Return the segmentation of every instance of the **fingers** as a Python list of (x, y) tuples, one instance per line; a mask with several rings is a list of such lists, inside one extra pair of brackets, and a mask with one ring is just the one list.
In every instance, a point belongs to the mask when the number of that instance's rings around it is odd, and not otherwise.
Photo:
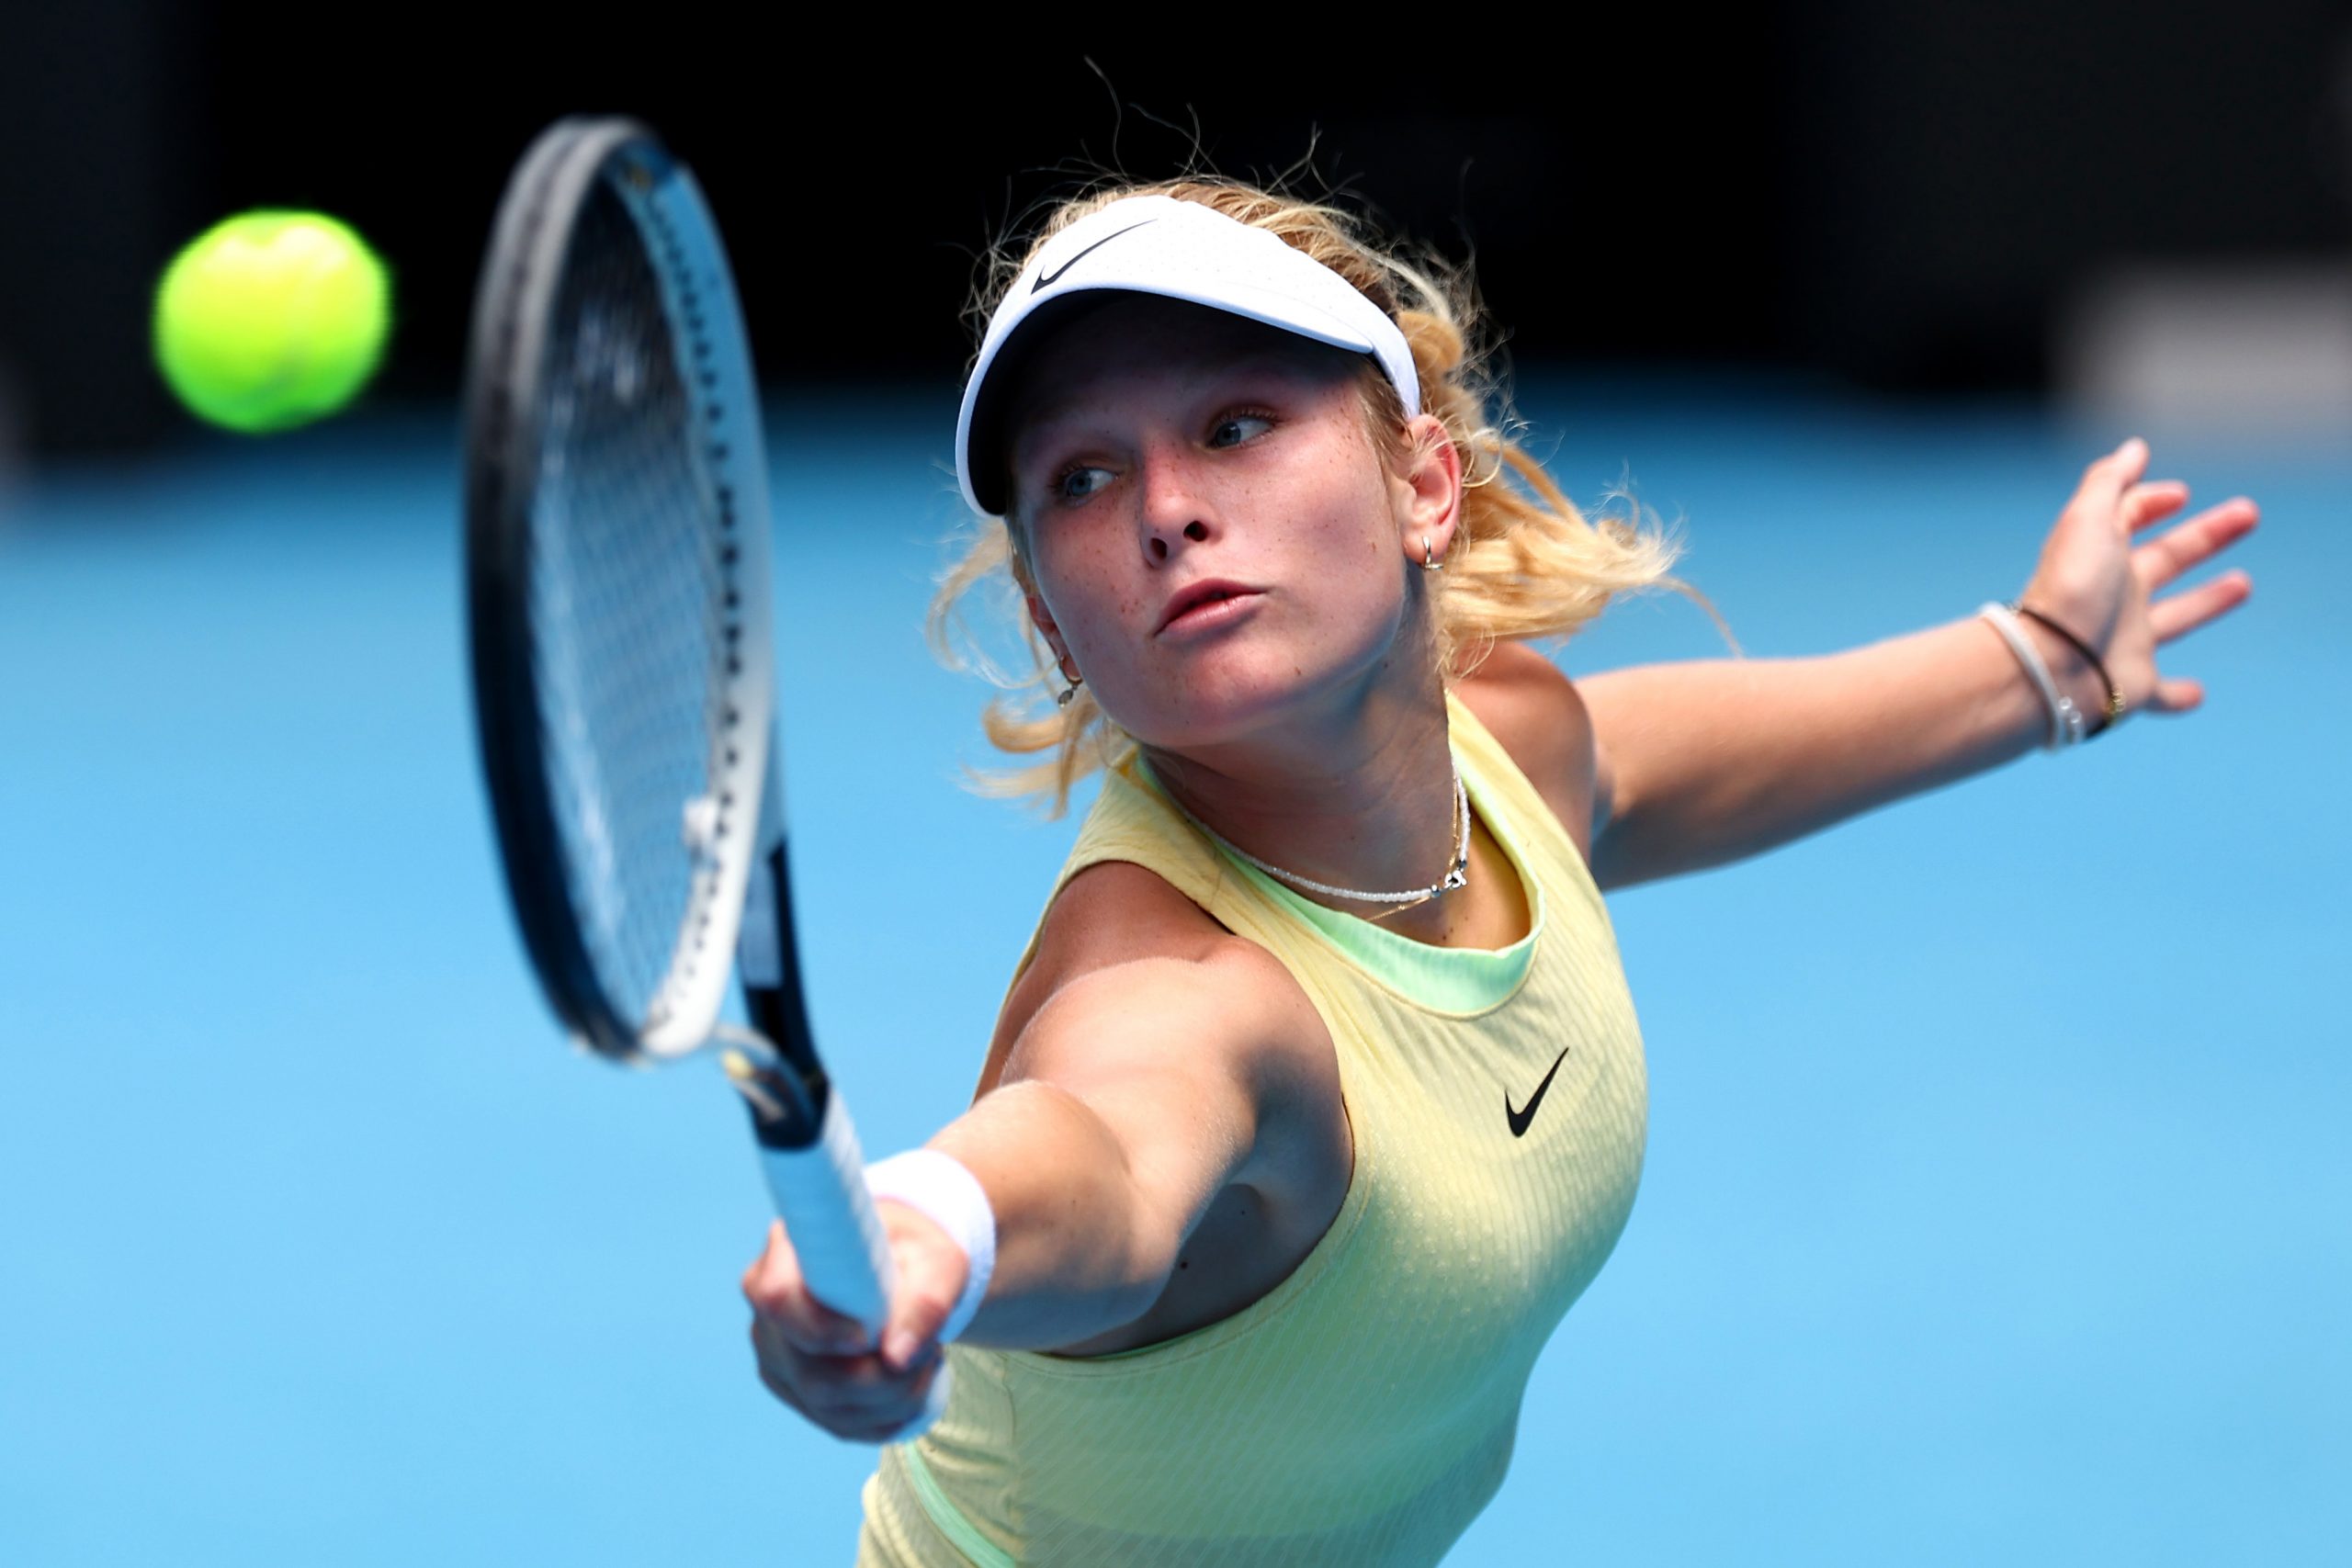
[(874, 1353), (838, 1357), (808, 1353), (791, 1344), (773, 1320), (754, 1318), (751, 1334), (762, 1383), (779, 1400), (832, 1435), (854, 1440), (880, 1442), (899, 1434), (923, 1414), (932, 1385), (944, 1367), (944, 1351), (930, 1346), (904, 1370), (890, 1369)]
[(2152, 592), (2210, 559), (2253, 532), (2259, 523), (2259, 509), (2252, 500), (2239, 496), (2209, 509), (2136, 549), (2133, 558), (2134, 568), (2145, 586)]
[(2169, 678), (2159, 681), (2150, 699), (2144, 705), (2147, 710), (2170, 715), (2188, 712), (2200, 705), (2204, 698), (2204, 690), (2200, 682), (2188, 678)]
[(945, 1359), (938, 1338), (962, 1292), (969, 1260), (938, 1225), (899, 1203), (885, 1202), (881, 1216), (889, 1235), (896, 1279), (879, 1347), (862, 1324), (825, 1307), (810, 1295), (782, 1224), (771, 1224), (764, 1250), (741, 1277), (743, 1292), (754, 1314), (751, 1335), (763, 1383), (780, 1400), (833, 1435), (858, 1441), (891, 1441), (924, 1414), (927, 1396)]
[(2133, 485), (2122, 494), (2120, 505), (2120, 514), (2128, 531), (2138, 532), (2177, 513), (2188, 502), (2189, 491), (2186, 484), (2177, 480), (2151, 480)]
[(2149, 619), (2155, 639), (2161, 645), (2207, 624), (2247, 601), (2251, 594), (2251, 577), (2242, 570), (2233, 570), (2205, 583), (2149, 604)]
[(764, 1254), (747, 1269), (742, 1280), (743, 1294), (757, 1315), (772, 1323), (786, 1342), (803, 1352), (841, 1355), (872, 1349), (873, 1340), (863, 1323), (826, 1307), (808, 1292), (794, 1252), (780, 1223), (772, 1221)]
[(2091, 509), (2098, 516), (2112, 515), (2128, 490), (2138, 483), (2144, 472), (2149, 457), (2147, 443), (2134, 436), (2109, 454), (2093, 462), (2086, 469), (2076, 494), (2076, 504)]
[(909, 1283), (892, 1303), (890, 1316), (882, 1337), (880, 1354), (885, 1363), (895, 1369), (908, 1366), (929, 1347), (933, 1348), (956, 1303), (934, 1286)]
[(897, 1281), (881, 1339), (882, 1357), (892, 1366), (905, 1366), (924, 1348), (939, 1337), (961, 1295), (970, 1265), (960, 1246), (929, 1217), (899, 1201), (884, 1200), (878, 1210), (899, 1266)]

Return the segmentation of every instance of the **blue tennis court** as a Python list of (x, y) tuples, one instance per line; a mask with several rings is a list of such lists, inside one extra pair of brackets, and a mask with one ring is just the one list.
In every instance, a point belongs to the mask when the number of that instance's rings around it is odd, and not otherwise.
[[(465, 672), (455, 413), (368, 416), (259, 444), (197, 437), (138, 467), (47, 468), (0, 500), (0, 1021), (12, 1048), (0, 1111), (0, 1559), (19, 1563), (845, 1563), (873, 1450), (837, 1444), (783, 1412), (755, 1381), (738, 1283), (768, 1213), (737, 1102), (707, 1063), (630, 1076), (562, 1047), (513, 929), (479, 780)], [(2090, 749), (2024, 761), (1740, 866), (1611, 896), (1651, 1068), (1651, 1141), (1640, 1202), (1614, 1258), (1555, 1338), (1528, 1393), (1511, 1479), (1449, 1561), (1680, 1564), (2317, 1562), (2351, 1540), (2352, 1032), (2336, 993), (2352, 937), (2344, 780), (2352, 770), (2352, 442), (2221, 441), (2154, 432), (2154, 473), (2262, 502), (2252, 603), (2162, 660), (2208, 686), (2203, 712), (2136, 719)], [(1007, 976), (1073, 831), (964, 791), (986, 687), (933, 663), (920, 625), (956, 512), (945, 390), (770, 407), (793, 840), (817, 1024), (874, 1154), (914, 1145), (961, 1110)], [(1819, 654), (1965, 615), (2017, 591), (2084, 463), (2124, 432), (2066, 427), (2021, 401), (1902, 410), (1775, 379), (1532, 381), (1521, 396), (1555, 474), (1586, 502), (1624, 478), (1691, 543), (1682, 568), (1758, 658)], [(1622, 605), (1559, 656), (1571, 673), (1724, 653), (1703, 615), (1672, 597)]]

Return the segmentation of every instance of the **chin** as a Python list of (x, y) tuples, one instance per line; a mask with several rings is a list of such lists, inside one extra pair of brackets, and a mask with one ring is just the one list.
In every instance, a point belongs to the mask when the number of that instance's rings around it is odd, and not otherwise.
[(1140, 743), (1163, 750), (1183, 753), (1242, 742), (1296, 720), (1330, 701), (1334, 687), (1350, 684), (1341, 671), (1302, 671), (1286, 660), (1279, 671), (1244, 662), (1234, 668), (1200, 670), (1186, 676), (1173, 691), (1162, 687), (1138, 706), (1137, 722), (1128, 723), (1116, 709), (1106, 705), (1106, 713)]

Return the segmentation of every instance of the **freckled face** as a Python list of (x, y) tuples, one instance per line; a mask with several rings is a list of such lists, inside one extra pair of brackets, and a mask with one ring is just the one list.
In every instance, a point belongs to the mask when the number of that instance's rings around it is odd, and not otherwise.
[[(1041, 347), (1028, 367), (1011, 423), (1012, 502), (1035, 581), (1032, 612), (1114, 720), (1147, 744), (1174, 751), (1242, 738), (1286, 716), (1357, 699), (1392, 668), (1410, 611), (1402, 540), (1411, 490), (1389, 472), (1366, 425), (1359, 386), (1362, 357), (1217, 310), (1139, 296), (1103, 306)], [(1230, 595), (1193, 604), (1193, 589), (1220, 583)]]

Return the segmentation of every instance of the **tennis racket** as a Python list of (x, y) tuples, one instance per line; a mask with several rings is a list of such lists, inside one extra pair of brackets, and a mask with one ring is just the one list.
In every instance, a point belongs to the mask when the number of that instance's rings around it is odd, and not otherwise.
[[(548, 128), (527, 151), (506, 187), (475, 301), (466, 406), (468, 561), (472, 668), (481, 755), (511, 898), (532, 962), (555, 1012), (576, 1041), (616, 1063), (658, 1064), (721, 1042), (727, 1073), (749, 1106), (767, 1181), (813, 1295), (880, 1336), (892, 1269), (845, 1105), (820, 1065), (808, 1024), (794, 942), (772, 668), (768, 492), (755, 383), (730, 270), (693, 175), (643, 125), (623, 118), (570, 118)], [(720, 1021), (730, 972), (739, 969), (749, 1030)], [(933, 1415), (945, 1399), (944, 1368), (931, 1388)]]

